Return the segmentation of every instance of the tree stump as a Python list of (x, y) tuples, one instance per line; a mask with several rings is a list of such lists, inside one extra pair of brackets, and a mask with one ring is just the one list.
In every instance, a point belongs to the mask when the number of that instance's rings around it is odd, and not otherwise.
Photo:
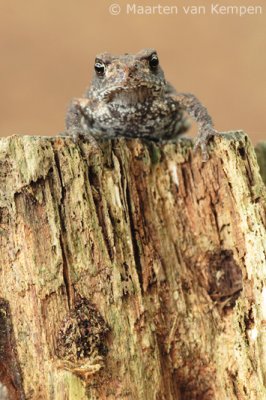
[(261, 142), (257, 144), (255, 148), (256, 153), (258, 162), (260, 167), (260, 173), (265, 184), (266, 184), (266, 142)]
[(70, 138), (13, 137), (0, 139), (0, 378), (2, 399), (81, 400), (85, 399), (180, 400), (261, 400), (266, 398), (266, 246), (265, 187), (261, 178), (255, 152), (247, 136), (239, 131), (218, 137), (210, 144), (210, 160), (203, 164), (200, 154), (192, 155), (191, 140), (181, 139), (174, 143), (157, 144), (138, 140), (112, 140), (101, 143), (102, 153), (87, 143), (74, 144)]

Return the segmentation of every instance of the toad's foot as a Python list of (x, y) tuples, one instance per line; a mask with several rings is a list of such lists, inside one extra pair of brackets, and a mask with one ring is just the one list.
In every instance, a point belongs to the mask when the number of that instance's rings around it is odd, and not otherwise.
[(210, 140), (212, 140), (214, 136), (220, 135), (220, 133), (211, 126), (208, 125), (201, 128), (199, 131), (195, 142), (193, 151), (194, 153), (200, 148), (202, 152), (202, 159), (205, 163), (209, 158), (209, 155), (208, 151), (207, 146)]
[(70, 128), (64, 132), (60, 134), (60, 136), (65, 137), (71, 137), (75, 144), (79, 144), (81, 140), (82, 140), (89, 143), (95, 150), (101, 151), (100, 145), (99, 144), (93, 135), (88, 131), (84, 131), (74, 127), (72, 128)]

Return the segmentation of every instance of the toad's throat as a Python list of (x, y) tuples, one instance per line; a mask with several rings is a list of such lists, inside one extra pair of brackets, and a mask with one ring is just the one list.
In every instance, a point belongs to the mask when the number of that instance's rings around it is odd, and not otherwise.
[(161, 95), (161, 90), (156, 88), (151, 88), (144, 86), (138, 87), (121, 87), (108, 91), (104, 94), (104, 98), (106, 102), (114, 103), (120, 105), (134, 105), (138, 103), (143, 103), (150, 100), (152, 101), (155, 98)]

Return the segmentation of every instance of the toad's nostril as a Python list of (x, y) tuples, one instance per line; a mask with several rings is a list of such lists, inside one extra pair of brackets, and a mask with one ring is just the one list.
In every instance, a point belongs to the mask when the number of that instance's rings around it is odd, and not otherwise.
[(128, 74), (129, 77), (132, 77), (136, 74), (137, 70), (137, 64), (133, 64), (129, 69)]

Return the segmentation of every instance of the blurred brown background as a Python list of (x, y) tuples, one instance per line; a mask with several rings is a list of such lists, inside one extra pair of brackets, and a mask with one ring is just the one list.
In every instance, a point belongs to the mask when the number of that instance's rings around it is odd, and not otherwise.
[[(83, 93), (91, 78), (95, 53), (106, 51), (115, 53), (128, 52), (135, 52), (145, 47), (154, 47), (158, 50), (161, 63), (168, 78), (178, 90), (195, 93), (209, 109), (218, 130), (244, 129), (251, 137), (254, 143), (266, 138), (266, 4), (262, 15), (250, 16), (185, 15), (181, 12), (177, 15), (126, 15), (126, 0), (95, 1), (89, 0), (0, 0), (0, 52), (1, 56), (0, 69), (1, 90), (0, 101), (0, 135), (22, 134), (53, 135), (63, 130), (66, 109), (71, 98), (78, 97)], [(142, 5), (153, 4), (184, 6), (193, 3), (186, 0), (137, 1), (128, 2)], [(114, 16), (109, 13), (109, 5), (115, 2), (121, 6), (121, 15)], [(254, 1), (224, 0), (219, 4), (254, 5)], [(197, 0), (193, 4), (210, 6), (211, 0)], [(257, 5), (263, 5), (264, 1), (260, 1)]]

